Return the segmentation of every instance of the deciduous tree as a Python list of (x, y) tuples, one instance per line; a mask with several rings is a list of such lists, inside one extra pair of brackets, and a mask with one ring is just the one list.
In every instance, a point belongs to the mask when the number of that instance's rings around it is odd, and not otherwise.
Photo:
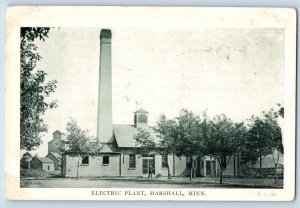
[(284, 155), (284, 149), (282, 139), (282, 132), (280, 127), (278, 123), (278, 119), (280, 119), (284, 118), (284, 109), (282, 106), (278, 105), (279, 106), (279, 110), (275, 111), (276, 110), (272, 109), (268, 112), (264, 114), (265, 119), (264, 119), (267, 126), (268, 133), (271, 139), (271, 143), (268, 145), (272, 150), (272, 158), (275, 166), (274, 170), (275, 182), (276, 185), (278, 178), (278, 166), (280, 155)]
[(177, 139), (177, 130), (176, 121), (172, 119), (167, 119), (165, 115), (163, 114), (162, 114), (157, 122), (155, 127), (155, 131), (158, 133), (159, 141), (157, 148), (160, 153), (163, 157), (166, 157), (167, 163), (168, 173), (168, 177), (170, 177), (170, 169), (168, 159), (168, 155), (172, 154), (173, 156), (173, 176), (175, 176), (175, 159)]
[(54, 80), (46, 82), (46, 77), (47, 75), (44, 71), (36, 69), (36, 64), (42, 58), (37, 51), (37, 47), (33, 42), (37, 38), (44, 41), (48, 36), (50, 28), (44, 27), (37, 28), (33, 27), (22, 27), (20, 33), (21, 42), (20, 47), (20, 97), (20, 149), (30, 151), (37, 148), (42, 144), (41, 135), (45, 132), (47, 132), (47, 125), (44, 123), (43, 116), (47, 109), (56, 107), (57, 105), (55, 101), (48, 101), (47, 99), (55, 90), (57, 86), (57, 81)]
[(243, 123), (235, 123), (224, 115), (216, 115), (213, 119), (209, 121), (209, 132), (204, 143), (205, 147), (205, 153), (214, 157), (218, 162), (220, 166), (219, 174), (220, 176), (220, 185), (223, 181), (223, 172), (226, 168), (230, 160), (230, 158), (240, 151), (242, 147), (244, 142), (244, 138), (246, 134), (246, 129)]
[(140, 128), (139, 127), (138, 132), (134, 137), (135, 142), (136, 144), (139, 148), (137, 149), (137, 153), (147, 155), (153, 152), (157, 151), (157, 145), (154, 140), (154, 138), (150, 131), (148, 129)]
[[(262, 169), (262, 161), (264, 157), (268, 155), (273, 155), (277, 151), (278, 153), (283, 152), (282, 138), (281, 129), (278, 124), (277, 120), (278, 116), (283, 116), (283, 108), (280, 108), (279, 111), (274, 111), (272, 108), (270, 111), (261, 113), (264, 114), (260, 117), (254, 116), (250, 119), (249, 128), (247, 139), (248, 148), (252, 151), (252, 154), (256, 154), (257, 158), (259, 158), (259, 166), (260, 174), (263, 174)], [(275, 165), (275, 170), (279, 159), (279, 154), (276, 158), (277, 163)]]
[[(136, 153), (138, 154), (145, 155), (155, 154), (156, 153), (158, 149), (157, 144), (154, 139), (154, 135), (152, 133), (150, 129), (140, 128), (139, 127), (138, 132), (134, 137), (135, 142), (137, 147), (140, 147), (136, 149)], [(150, 166), (153, 165), (148, 163), (148, 171), (149, 175), (148, 178), (150, 175), (150, 171), (152, 171)], [(154, 168), (153, 166), (152, 168)]]
[(202, 119), (197, 115), (191, 111), (184, 109), (182, 109), (179, 114), (179, 115), (176, 119), (177, 126), (176, 129), (177, 138), (176, 141), (177, 145), (176, 146), (176, 156), (185, 156), (191, 159), (190, 168), (190, 181), (194, 175), (196, 168), (196, 159), (203, 155), (205, 146), (204, 142), (206, 141), (207, 133), (208, 133), (206, 117)]
[(78, 158), (77, 171), (77, 177), (79, 177), (79, 168), (81, 159), (88, 156), (96, 156), (100, 152), (103, 147), (103, 145), (98, 142), (95, 138), (89, 135), (89, 131), (88, 130), (84, 130), (80, 128), (75, 119), (71, 119), (67, 124), (66, 126), (67, 138), (69, 149), (65, 152), (73, 154), (77, 154)]

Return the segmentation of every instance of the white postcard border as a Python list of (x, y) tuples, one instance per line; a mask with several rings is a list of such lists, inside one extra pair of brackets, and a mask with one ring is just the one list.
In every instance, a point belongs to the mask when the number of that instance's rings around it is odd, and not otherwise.
[[(270, 8), (211, 8), (189, 7), (56, 7), (7, 7), (5, 62), (5, 189), (7, 198), (17, 200), (134, 200), (199, 200), (232, 201), (248, 200), (263, 201), (278, 201), (293, 200), (295, 193), (295, 126), (296, 116), (295, 112), (296, 94), (296, 13), (294, 9)], [(285, 102), (284, 145), (285, 149), (284, 189), (219, 189), (215, 188), (209, 189), (163, 189), (175, 191), (181, 190), (185, 193), (185, 197), (167, 196), (135, 196), (125, 195), (125, 191), (132, 191), (132, 189), (112, 189), (122, 191), (122, 196), (115, 195), (103, 196), (93, 195), (92, 191), (110, 190), (109, 189), (85, 188), (66, 188), (62, 189), (52, 188), (20, 188), (19, 160), (20, 156), (19, 146), (20, 130), (19, 123), (20, 81), (19, 72), (20, 66), (19, 55), (20, 39), (18, 29), (23, 26), (77, 27), (121, 28), (140, 27), (154, 28), (163, 27), (177, 28), (192, 27), (237, 27), (241, 28), (254, 27), (259, 27), (285, 28)], [(204, 191), (206, 196), (189, 196), (186, 192), (193, 190)], [(154, 189), (144, 189), (147, 193)]]

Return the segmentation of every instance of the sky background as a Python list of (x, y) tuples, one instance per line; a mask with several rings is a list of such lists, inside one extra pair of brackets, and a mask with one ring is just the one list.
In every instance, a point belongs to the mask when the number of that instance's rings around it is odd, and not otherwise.
[[(284, 31), (280, 29), (264, 28), (257, 29), (233, 28), (197, 28), (171, 29), (112, 28), (112, 71), (113, 124), (133, 124), (133, 112), (138, 108), (142, 107), (149, 111), (149, 124), (154, 125), (159, 116), (163, 113), (170, 118), (176, 117), (180, 109), (186, 108), (197, 113), (207, 110), (209, 116), (223, 113), (237, 122), (243, 121), (253, 114), (259, 115), (263, 110), (268, 110), (278, 103), (283, 103), (284, 93), (283, 73), (284, 61)], [(47, 155), (47, 142), (52, 139), (52, 132), (59, 130), (65, 132), (66, 124), (71, 117), (76, 119), (82, 128), (89, 129), (92, 135), (96, 136), (99, 68), (100, 41), (99, 37), (101, 28), (51, 28), (48, 39), (44, 41), (36, 41), (38, 51), (43, 58), (37, 65), (37, 70), (43, 70), (48, 73), (48, 80), (58, 80), (57, 91), (51, 95), (50, 100), (57, 99), (59, 104), (57, 109), (47, 111), (44, 118), (45, 122), (48, 126), (48, 133), (43, 136), (44, 143), (37, 152), (41, 156)]]

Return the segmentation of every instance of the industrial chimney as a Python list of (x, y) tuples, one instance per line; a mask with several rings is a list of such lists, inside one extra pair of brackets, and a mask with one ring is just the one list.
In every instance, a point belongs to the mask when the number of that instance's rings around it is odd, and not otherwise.
[(100, 54), (99, 77), (98, 101), (97, 129), (97, 138), (100, 143), (105, 143), (111, 138), (113, 134), (112, 119), (112, 78), (111, 55), (111, 41), (112, 35), (111, 30), (106, 29), (102, 29), (100, 36)]

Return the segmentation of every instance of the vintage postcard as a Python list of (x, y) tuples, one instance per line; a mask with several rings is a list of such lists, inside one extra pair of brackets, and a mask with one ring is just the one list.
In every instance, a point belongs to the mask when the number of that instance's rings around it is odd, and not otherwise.
[(174, 7), (48, 7), (15, 6), (7, 8), (5, 66), (5, 179), (6, 198), (13, 200), (192, 200), (235, 201), (239, 200), (276, 201), (294, 200), (295, 191), (295, 119), (296, 83), (296, 10), (288, 8), (220, 8)]

